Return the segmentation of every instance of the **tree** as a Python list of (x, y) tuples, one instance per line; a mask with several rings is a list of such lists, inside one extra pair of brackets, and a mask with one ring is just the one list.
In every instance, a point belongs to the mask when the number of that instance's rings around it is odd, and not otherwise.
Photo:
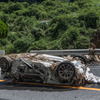
[(7, 36), (8, 32), (8, 28), (6, 24), (0, 19), (0, 38), (5, 38)]

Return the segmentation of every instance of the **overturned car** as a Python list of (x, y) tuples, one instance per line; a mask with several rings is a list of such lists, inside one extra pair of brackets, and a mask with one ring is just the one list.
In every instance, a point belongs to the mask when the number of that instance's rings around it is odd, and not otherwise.
[(95, 78), (93, 74), (89, 72), (90, 70), (86, 65), (84, 58), (81, 57), (81, 61), (78, 57), (78, 59), (76, 59), (77, 57), (70, 59), (69, 59), (66, 57), (61, 57), (49, 55), (43, 54), (34, 54), (26, 53), (24, 54), (13, 54), (1, 57), (0, 56), (0, 61), (1, 73), (4, 78), (11, 79), (18, 81), (28, 81), (44, 83), (49, 84), (69, 85), (84, 85), (86, 81), (90, 82), (94, 82), (96, 83), (100, 82), (99, 76)]

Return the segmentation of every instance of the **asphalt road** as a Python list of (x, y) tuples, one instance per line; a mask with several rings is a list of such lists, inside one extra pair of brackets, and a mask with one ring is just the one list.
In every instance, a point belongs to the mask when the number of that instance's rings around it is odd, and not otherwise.
[[(86, 90), (77, 89), (61, 88), (47, 87), (43, 87), (39, 86), (31, 85), (20, 83), (19, 84), (17, 83), (12, 83), (0, 82), (0, 100), (100, 100), (100, 91), (92, 90), (84, 89)], [(95, 75), (100, 76), (100, 65), (92, 65), (90, 66), (91, 70)], [(86, 87), (93, 88), (100, 88), (100, 85), (96, 84), (87, 84)]]

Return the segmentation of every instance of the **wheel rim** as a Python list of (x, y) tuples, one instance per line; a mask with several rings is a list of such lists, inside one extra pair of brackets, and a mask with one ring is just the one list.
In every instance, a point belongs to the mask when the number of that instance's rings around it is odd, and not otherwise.
[(0, 65), (2, 72), (5, 72), (9, 70), (10, 64), (9, 59), (8, 61), (6, 57), (2, 57), (0, 60)]
[(72, 65), (70, 64), (62, 64), (61, 66), (60, 64), (58, 71), (59, 77), (60, 77), (65, 80), (71, 79), (73, 77), (74, 73), (74, 69)]

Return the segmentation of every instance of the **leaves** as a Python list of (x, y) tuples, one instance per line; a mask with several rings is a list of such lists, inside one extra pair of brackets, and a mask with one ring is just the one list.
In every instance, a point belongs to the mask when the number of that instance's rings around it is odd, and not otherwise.
[[(37, 50), (46, 49), (63, 49), (88, 48), (91, 39), (94, 35), (94, 31), (98, 28), (100, 28), (100, 1), (90, 0), (71, 0), (70, 6), (69, 4), (68, 6), (68, 1), (64, 0), (9, 0), (14, 2), (3, 3), (5, 2), (0, 2), (0, 21), (2, 24), (1, 26), (0, 24), (0, 28), (2, 27), (2, 30), (0, 29), (0, 35), (5, 37), (6, 35), (7, 37), (6, 39), (0, 39), (0, 45), (1, 49), (5, 49), (7, 53), (11, 53), (15, 52), (15, 53), (31, 51), (29, 50), (34, 49), (39, 49)], [(8, 26), (9, 28), (9, 32), (8, 37), (7, 35), (8, 31)], [(2, 19), (3, 22), (1, 22)]]
[(3, 38), (7, 36), (8, 34), (8, 28), (6, 24), (0, 19), (0, 38)]

